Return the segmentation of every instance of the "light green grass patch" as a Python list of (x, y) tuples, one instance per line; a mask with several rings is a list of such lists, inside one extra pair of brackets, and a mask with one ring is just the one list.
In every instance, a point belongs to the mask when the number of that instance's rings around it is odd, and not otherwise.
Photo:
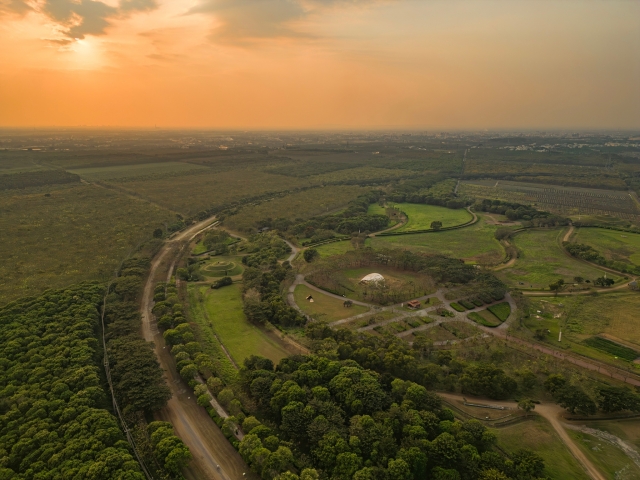
[(69, 171), (89, 180), (97, 181), (108, 180), (118, 180), (123, 181), (130, 178), (153, 176), (160, 176), (170, 174), (179, 174), (187, 172), (194, 172), (198, 170), (210, 170), (204, 166), (181, 162), (159, 162), (134, 165), (122, 165), (102, 167), (96, 167), (75, 169)]
[[(550, 284), (560, 279), (564, 280), (568, 284), (572, 284), (574, 277), (579, 276), (592, 281), (603, 275), (603, 271), (568, 256), (558, 244), (564, 234), (564, 229), (543, 229), (527, 230), (514, 236), (512, 241), (519, 250), (519, 256), (514, 266), (498, 271), (496, 276), (513, 285), (519, 285), (519, 282), (523, 282), (522, 288), (532, 288), (537, 289), (548, 288)], [(610, 278), (619, 279), (611, 274), (607, 274)]]
[[(334, 298), (311, 289), (304, 285), (298, 285), (294, 292), (294, 297), (297, 304), (303, 311), (314, 319), (332, 321), (338, 320), (367, 312), (369, 309), (363, 306), (357, 305), (352, 305), (352, 307), (344, 307), (344, 301)], [(306, 299), (310, 294), (314, 298), (312, 303)]]
[(214, 256), (203, 264), (201, 268), (201, 273), (208, 277), (213, 277), (234, 276), (242, 274), (244, 269), (241, 261), (242, 257), (238, 256)]
[(631, 459), (620, 449), (605, 441), (593, 436), (580, 432), (569, 430), (567, 433), (573, 438), (575, 442), (594, 465), (603, 473), (606, 478), (618, 479), (623, 480), (640, 478), (640, 470)]
[(472, 312), (468, 314), (468, 318), (481, 325), (489, 327), (494, 327), (499, 326), (502, 322), (497, 317), (487, 310), (483, 310), (478, 312)]
[(480, 221), (472, 226), (454, 230), (434, 233), (377, 237), (373, 237), (366, 242), (376, 249), (393, 247), (394, 248), (405, 248), (409, 250), (418, 252), (443, 254), (484, 265), (495, 265), (503, 261), (505, 254), (504, 250), (500, 244), (494, 237), (496, 226), (487, 224), (480, 215)]
[(498, 445), (511, 455), (520, 449), (532, 449), (545, 460), (545, 473), (552, 480), (586, 480), (590, 478), (584, 471), (546, 420), (541, 417), (535, 417), (530, 420), (500, 429), (494, 430), (498, 437)]
[(591, 246), (609, 260), (627, 262), (640, 266), (640, 234), (610, 230), (599, 228), (579, 228), (574, 235), (572, 241), (576, 243), (582, 243)]
[(350, 241), (346, 240), (347, 241), (342, 241), (329, 243), (316, 247), (312, 247), (317, 250), (321, 257), (328, 257), (337, 255), (341, 255), (353, 250), (353, 247)]
[(450, 227), (466, 223), (472, 219), (471, 213), (464, 209), (450, 209), (438, 206), (420, 204), (402, 203), (395, 206), (407, 215), (408, 219), (407, 223), (398, 229), (398, 231), (409, 231), (430, 229), (432, 221), (438, 221), (442, 222), (442, 227)]
[(208, 318), (211, 323), (213, 329), (238, 365), (242, 365), (244, 359), (251, 355), (259, 355), (270, 359), (276, 363), (282, 358), (288, 355), (288, 352), (263, 329), (247, 320), (243, 312), (242, 296), (239, 285), (234, 284), (217, 290), (205, 288), (203, 300)]
[(501, 302), (501, 303), (488, 307), (487, 310), (497, 317), (501, 321), (503, 322), (507, 320), (511, 312), (510, 306), (508, 302)]

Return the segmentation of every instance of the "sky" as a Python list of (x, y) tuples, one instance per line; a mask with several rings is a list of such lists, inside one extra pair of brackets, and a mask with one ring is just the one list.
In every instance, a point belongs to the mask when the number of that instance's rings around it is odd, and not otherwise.
[(107, 0), (0, 0), (0, 127), (84, 126), (245, 129), (386, 129), (640, 129), (640, 0)]

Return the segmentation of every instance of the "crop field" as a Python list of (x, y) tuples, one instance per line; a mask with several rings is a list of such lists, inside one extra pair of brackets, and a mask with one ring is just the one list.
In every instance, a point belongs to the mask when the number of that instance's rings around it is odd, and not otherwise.
[(142, 177), (146, 178), (150, 178), (194, 173), (196, 171), (202, 171), (209, 172), (208, 168), (203, 166), (189, 163), (179, 162), (160, 162), (156, 163), (148, 163), (140, 164), (82, 168), (69, 170), (70, 172), (90, 181), (110, 181), (124, 182)]
[(464, 185), (467, 189), (463, 191), (468, 194), (480, 198), (496, 198), (528, 204), (537, 204), (542, 209), (565, 215), (610, 215), (633, 221), (640, 219), (640, 211), (632, 198), (626, 191), (622, 191), (572, 187), (551, 186), (543, 184), (497, 180), (478, 180), (476, 181), (465, 181)]
[(208, 261), (204, 263), (200, 270), (202, 274), (208, 277), (221, 277), (228, 276), (233, 277), (242, 274), (244, 269), (241, 262), (242, 257), (238, 256), (214, 256)]
[(488, 307), (487, 310), (496, 316), (499, 320), (503, 322), (507, 320), (511, 312), (510, 306), (508, 302), (504, 302)]
[(498, 437), (498, 445), (511, 454), (520, 449), (525, 448), (532, 449), (545, 460), (545, 473), (550, 479), (557, 480), (586, 480), (590, 478), (566, 447), (548, 422), (543, 417), (534, 417), (533, 419), (520, 423), (495, 430)]
[(502, 261), (505, 256), (504, 250), (500, 244), (493, 236), (497, 226), (486, 223), (484, 216), (480, 216), (480, 221), (471, 226), (455, 230), (431, 233), (377, 237), (372, 238), (366, 243), (374, 248), (382, 248), (386, 247), (403, 248), (417, 252), (446, 254), (456, 258), (461, 258), (468, 262), (486, 265), (494, 265)]
[(604, 474), (605, 478), (628, 480), (640, 478), (640, 468), (619, 448), (599, 438), (580, 432), (569, 430), (567, 433), (573, 438), (575, 442), (594, 465)]
[(315, 183), (329, 184), (335, 182), (351, 181), (366, 182), (370, 182), (374, 183), (378, 181), (385, 183), (395, 179), (406, 178), (416, 175), (412, 172), (407, 170), (386, 168), (378, 168), (370, 166), (356, 167), (358, 168), (343, 169), (318, 175), (310, 176), (307, 178)]
[(275, 194), (295, 188), (310, 185), (307, 181), (296, 178), (269, 174), (256, 170), (235, 170), (231, 171), (204, 173), (146, 180), (135, 180), (114, 184), (166, 208), (186, 214), (195, 214), (202, 210), (216, 206), (226, 205), (243, 199), (271, 193)]
[[(539, 289), (548, 288), (549, 284), (563, 278), (566, 283), (573, 283), (573, 278), (579, 276), (592, 281), (601, 276), (604, 272), (596, 268), (573, 259), (567, 256), (558, 244), (559, 237), (563, 235), (564, 229), (547, 229), (537, 230), (528, 230), (518, 234), (512, 240), (519, 252), (519, 256), (513, 267), (498, 271), (496, 275), (512, 285), (518, 285), (522, 282), (522, 287)], [(614, 278), (610, 273), (610, 277)]]
[(573, 242), (589, 245), (598, 251), (609, 260), (620, 261), (640, 266), (640, 234), (636, 234), (598, 228), (578, 228), (575, 233), (572, 239)]
[(438, 221), (442, 222), (442, 227), (450, 227), (466, 223), (472, 219), (471, 213), (464, 209), (450, 209), (443, 207), (431, 205), (403, 203), (394, 205), (407, 215), (408, 219), (407, 223), (396, 231), (409, 231), (430, 229), (432, 221)]
[(105, 188), (76, 184), (72, 186), (41, 187), (22, 190), (8, 190), (0, 193), (0, 273), (0, 304), (24, 295), (34, 295), (50, 288), (58, 288), (86, 280), (111, 278), (114, 270), (130, 251), (141, 241), (151, 238), (153, 230), (172, 218), (173, 214), (147, 202), (136, 200)]
[[(358, 305), (354, 305), (351, 307), (344, 307), (343, 301), (323, 294), (311, 289), (304, 285), (298, 285), (295, 290), (294, 297), (297, 305), (307, 314), (316, 320), (329, 321), (334, 321), (360, 314), (367, 312), (368, 308)], [(313, 298), (314, 302), (310, 302), (306, 299), (310, 294)]]
[(583, 343), (589, 346), (605, 352), (616, 357), (621, 358), (628, 361), (632, 361), (639, 357), (639, 352), (601, 337), (596, 336), (585, 339)]
[(220, 340), (236, 363), (240, 366), (245, 358), (251, 355), (260, 355), (270, 359), (276, 363), (282, 358), (289, 354), (280, 343), (265, 331), (247, 320), (243, 312), (242, 296), (239, 284), (235, 284), (215, 290), (208, 288), (204, 288), (204, 307), (213, 330), (218, 336)]
[(363, 193), (364, 188), (356, 186), (329, 186), (310, 189), (278, 197), (262, 202), (257, 205), (249, 205), (241, 208), (237, 214), (229, 216), (224, 220), (224, 225), (235, 231), (246, 231), (250, 229), (255, 229), (257, 222), (268, 219), (285, 218), (291, 220), (298, 218), (306, 219), (318, 215), (333, 211), (344, 206), (350, 201)]

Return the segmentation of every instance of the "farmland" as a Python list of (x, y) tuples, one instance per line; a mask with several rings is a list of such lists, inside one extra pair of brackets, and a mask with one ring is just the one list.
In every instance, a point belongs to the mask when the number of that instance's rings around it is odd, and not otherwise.
[(381, 248), (387, 246), (406, 249), (418, 252), (433, 253), (443, 253), (470, 262), (489, 265), (494, 265), (502, 261), (505, 255), (504, 251), (499, 242), (493, 237), (497, 226), (486, 223), (486, 217), (481, 216), (480, 221), (474, 225), (460, 229), (442, 232), (378, 237), (371, 238), (368, 244), (375, 248)]
[(50, 288), (58, 288), (85, 280), (111, 278), (114, 270), (127, 255), (139, 242), (151, 238), (153, 231), (174, 216), (168, 211), (143, 201), (135, 200), (108, 189), (78, 184), (71, 186), (54, 186), (34, 188), (23, 190), (8, 190), (0, 193), (0, 256), (3, 260), (0, 266), (0, 304), (25, 295), (33, 295)]
[(499, 325), (503, 322), (487, 309), (477, 312), (473, 312), (468, 314), (468, 318), (483, 326), (494, 327)]
[(567, 283), (573, 283), (573, 277), (580, 276), (591, 281), (603, 275), (602, 271), (594, 267), (577, 261), (567, 256), (558, 244), (559, 238), (563, 235), (564, 229), (538, 229), (534, 230), (528, 230), (518, 234), (513, 238), (513, 242), (518, 249), (519, 255), (513, 267), (499, 270), (496, 274), (511, 285), (518, 285), (522, 282), (522, 287), (538, 289), (548, 288), (549, 284), (561, 278)]
[(466, 223), (472, 219), (472, 217), (469, 212), (463, 209), (450, 209), (443, 207), (419, 204), (401, 203), (394, 206), (408, 216), (408, 222), (396, 231), (410, 231), (431, 229), (431, 222), (438, 221), (442, 222), (442, 227), (450, 227)]
[(160, 162), (158, 163), (150, 163), (126, 165), (81, 168), (77, 169), (70, 169), (69, 172), (79, 175), (82, 178), (91, 181), (108, 181), (125, 182), (131, 180), (143, 178), (150, 178), (194, 173), (198, 172), (209, 171), (207, 167), (199, 165), (182, 162)]

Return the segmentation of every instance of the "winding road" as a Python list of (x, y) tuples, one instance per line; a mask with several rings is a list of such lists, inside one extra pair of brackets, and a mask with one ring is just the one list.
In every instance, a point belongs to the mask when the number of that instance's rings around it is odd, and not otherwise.
[(166, 241), (152, 261), (149, 275), (145, 285), (141, 307), (143, 337), (148, 341), (154, 342), (154, 348), (172, 395), (167, 405), (157, 415), (157, 419), (172, 423), (176, 433), (190, 449), (193, 458), (190, 464), (184, 471), (185, 477), (190, 480), (212, 479), (217, 480), (237, 480), (245, 478), (254, 478), (247, 465), (203, 408), (197, 405), (195, 397), (191, 390), (177, 373), (174, 360), (165, 344), (164, 340), (156, 325), (152, 312), (154, 287), (159, 280), (164, 282), (165, 278), (158, 278), (161, 264), (170, 264), (172, 268), (183, 250), (195, 236), (214, 226), (215, 217), (211, 217), (188, 228)]

